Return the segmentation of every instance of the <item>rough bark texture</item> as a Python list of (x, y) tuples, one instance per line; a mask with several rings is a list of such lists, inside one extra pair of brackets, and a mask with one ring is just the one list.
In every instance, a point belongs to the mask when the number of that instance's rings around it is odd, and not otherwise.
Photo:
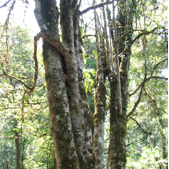
[[(109, 168), (112, 169), (120, 169), (125, 168), (126, 162), (126, 149), (125, 145), (126, 139), (126, 113), (127, 103), (128, 77), (128, 73), (129, 65), (131, 50), (131, 42), (132, 34), (128, 34), (127, 36), (123, 38), (119, 41), (117, 46), (118, 48), (117, 52), (119, 59), (119, 63), (120, 79), (122, 103), (122, 113), (123, 114), (119, 113), (120, 108), (118, 102), (118, 95), (117, 90), (118, 85), (117, 80), (117, 74), (113, 72), (110, 76), (110, 83), (111, 97), (110, 118), (110, 135), (109, 156)], [(118, 9), (117, 19), (116, 19), (120, 24), (115, 26), (117, 26), (116, 30), (117, 32), (117, 40), (122, 35), (123, 35), (127, 28), (132, 28), (132, 15), (128, 10), (128, 8), (122, 9)], [(127, 1), (120, 1), (119, 7), (120, 6), (126, 6), (127, 8), (128, 3)]]
[[(105, 109), (105, 104), (106, 100), (105, 95), (105, 84), (104, 86), (105, 81), (104, 70), (105, 68), (102, 63), (104, 63), (103, 59), (105, 59), (106, 53), (104, 49), (104, 41), (101, 37), (99, 42), (99, 33), (98, 29), (99, 27), (96, 10), (94, 7), (95, 28), (96, 39), (97, 55), (97, 70), (95, 80), (95, 91), (94, 98), (95, 112), (93, 117), (94, 127), (94, 143), (93, 143), (95, 158), (96, 160), (95, 165), (96, 169), (103, 169), (104, 167), (104, 129)], [(93, 4), (95, 5), (95, 0), (93, 0)], [(101, 47), (102, 45), (102, 49), (101, 51)]]
[(83, 160), (85, 161), (84, 168), (88, 167), (87, 166), (86, 164), (88, 164), (89, 169), (90, 168), (94, 167), (94, 160), (95, 162), (93, 151), (93, 143), (92, 132), (91, 130), (93, 122), (90, 116), (89, 115), (89, 108), (88, 108), (86, 95), (84, 83), (83, 70), (83, 66), (82, 47), (82, 43), (80, 30), (79, 23), (79, 18), (78, 11), (76, 11), (74, 15), (74, 40), (76, 56), (77, 60), (78, 78), (78, 84), (80, 93), (81, 101), (81, 108), (84, 112), (84, 116), (82, 117), (84, 120), (84, 124), (86, 124), (82, 126), (84, 131), (84, 141), (85, 139), (83, 150), (84, 158)]
[(104, 70), (106, 69), (104, 64), (106, 59), (105, 60), (106, 52), (104, 46), (104, 41), (103, 39), (99, 48), (103, 49), (97, 53), (101, 56), (97, 58), (103, 61), (97, 61), (103, 64), (98, 66), (97, 69), (95, 81), (95, 93), (94, 98), (95, 112), (93, 117), (94, 125), (94, 150), (96, 161), (95, 166), (96, 164), (96, 169), (103, 169), (104, 167), (104, 129), (105, 111), (105, 107), (106, 99), (105, 94), (106, 96), (105, 79), (105, 75)]
[[(57, 51), (57, 49), (52, 46), (46, 41), (44, 39), (43, 51), (45, 70), (45, 76), (46, 80), (48, 97), (50, 114), (51, 124), (51, 128), (53, 133), (55, 148), (55, 156), (57, 163), (57, 169), (79, 168), (79, 164), (78, 157), (76, 151), (72, 129), (72, 125), (71, 121), (69, 104), (65, 78), (66, 70), (64, 57)], [(42, 18), (38, 23), (43, 25), (48, 23), (46, 26), (51, 38), (58, 37), (58, 14), (57, 9), (55, 5), (55, 1), (47, 1), (43, 0), (38, 2), (37, 3), (37, 7), (35, 12), (39, 12)], [(43, 32), (43, 27), (40, 26), (40, 27)]]
[(70, 1), (62, 0), (60, 5), (61, 7), (61, 18), (62, 36), (62, 40), (63, 42), (68, 44), (69, 48), (69, 54), (70, 55), (65, 58), (66, 63), (67, 77), (68, 88), (67, 88), (69, 95), (69, 103), (72, 122), (73, 132), (76, 147), (80, 165), (80, 168), (84, 168), (85, 169), (94, 167), (93, 159), (94, 159), (91, 145), (90, 145), (92, 136), (91, 129), (87, 126), (89, 126), (89, 123), (85, 123), (87, 122), (86, 114), (87, 112), (85, 111), (87, 103), (86, 102), (86, 98), (84, 98), (84, 85), (82, 79), (82, 66), (78, 66), (79, 61), (78, 63), (79, 58), (81, 61), (81, 45), (79, 44), (80, 40), (78, 34), (79, 36), (79, 28), (78, 23), (79, 17), (77, 12), (76, 9), (77, 4)]
[(45, 41), (44, 40), (43, 50), (45, 69), (45, 74), (47, 87), (49, 106), (50, 111), (51, 127), (54, 139), (55, 149), (55, 155), (57, 163), (57, 169), (79, 168), (78, 165), (78, 160), (74, 143), (74, 138), (73, 138), (71, 121), (69, 108), (68, 99), (65, 82), (62, 65), (62, 60), (61, 56), (56, 49)]
[(50, 1), (42, 0), (36, 0), (35, 15), (42, 32), (37, 36), (43, 37), (46, 41), (44, 39), (43, 51), (45, 68), (46, 80), (49, 104), (50, 111), (50, 115), (55, 146), (55, 151), (57, 164), (57, 168), (71, 168), (90, 169), (94, 168), (94, 158), (92, 144), (92, 134), (90, 125), (91, 121), (89, 118), (88, 109), (86, 100), (82, 70), (83, 66), (82, 61), (82, 55), (79, 25), (79, 15), (77, 1), (65, 0), (60, 0), (60, 20), (62, 31), (62, 43), (59, 39), (58, 30), (58, 12), (54, 0)]

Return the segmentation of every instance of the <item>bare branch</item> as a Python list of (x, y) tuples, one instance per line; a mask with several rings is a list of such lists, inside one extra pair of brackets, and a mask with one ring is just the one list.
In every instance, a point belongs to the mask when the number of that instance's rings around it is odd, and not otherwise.
[(0, 111), (11, 109), (20, 109), (20, 107), (0, 107), (1, 108)]
[(22, 115), (22, 125), (24, 122), (24, 111), (25, 103), (25, 99), (26, 91), (24, 91), (24, 93), (22, 97), (22, 109), (21, 107)]
[(7, 32), (8, 28), (9, 18), (13, 9), (15, 5), (16, 0), (14, 0), (11, 6), (10, 7), (7, 17), (7, 18), (4, 25), (3, 31), (0, 38), (2, 38), (3, 34), (5, 30), (5, 27)]
[(37, 53), (37, 41), (38, 41), (40, 37), (39, 33), (38, 35), (34, 37), (34, 54), (35, 68), (34, 83), (32, 86), (33, 87), (29, 87), (25, 82), (18, 78), (11, 75), (6, 74), (4, 70), (4, 74), (0, 74), (0, 76), (4, 76), (15, 79), (16, 80), (22, 84), (28, 89), (30, 90), (28, 92), (26, 89), (26, 93), (28, 93), (28, 95), (32, 93), (34, 90), (35, 89), (38, 77), (38, 68)]
[(6, 3), (1, 6), (0, 7), (1, 8), (6, 7), (4, 6), (8, 6), (6, 5), (12, 0), (8, 0)]
[(164, 80), (168, 80), (168, 78), (157, 76), (151, 76), (148, 78), (144, 79), (140, 85), (135, 89), (135, 91), (130, 94), (129, 93), (129, 97), (135, 94), (140, 88), (141, 87), (148, 81), (152, 79), (159, 79)]
[(48, 105), (45, 106), (40, 108), (33, 111), (31, 114), (33, 114), (38, 111), (46, 108), (50, 106)]
[(146, 139), (145, 138), (141, 138), (141, 139), (136, 140), (136, 142), (134, 141), (126, 145), (126, 147), (130, 146), (131, 144), (138, 143), (138, 141), (142, 141)]
[(143, 87), (145, 85), (143, 85), (140, 91), (139, 97), (138, 97), (137, 101), (136, 101), (134, 106), (130, 112), (128, 113), (127, 118), (131, 116), (133, 114), (141, 100), (142, 93)]
[(162, 111), (166, 114), (168, 113), (164, 110), (157, 107), (157, 103), (154, 97), (150, 96), (150, 95), (144, 88), (145, 93), (148, 97), (151, 102), (152, 102), (154, 110), (155, 112), (157, 110)]
[(78, 5), (77, 6), (76, 10), (79, 10), (80, 6), (81, 6), (82, 0), (80, 0)]
[(154, 71), (157, 67), (158, 65), (166, 61), (168, 61), (168, 58), (165, 59), (160, 61), (153, 67), (153, 71), (151, 72), (151, 76), (152, 76)]
[(90, 35), (86, 35), (82, 36), (82, 39), (90, 37), (95, 37), (97, 35), (93, 34), (95, 35), (92, 34), (88, 34)]
[[(155, 28), (151, 31), (141, 30), (132, 30), (127, 32), (119, 37), (116, 42), (117, 43), (122, 39), (128, 35), (129, 33), (138, 32), (143, 32), (141, 33), (137, 36), (141, 35), (139, 36), (147, 34), (152, 33), (153, 30), (157, 28)], [(131, 43), (133, 43), (132, 41)]]
[(145, 30), (137, 36), (136, 37), (136, 38), (131, 41), (131, 45), (132, 44), (143, 35), (147, 35), (154, 32), (157, 28), (156, 27), (151, 31), (147, 31)]
[(151, 135), (151, 130), (150, 132), (146, 132), (143, 128), (137, 121), (135, 118), (131, 117), (129, 118), (133, 120), (136, 122), (136, 123), (141, 129), (145, 134), (147, 134)]
[(20, 79), (11, 75), (5, 74), (0, 74), (0, 78), (1, 76), (5, 76), (16, 80), (22, 84), (28, 89), (30, 90), (31, 88), (24, 82)]
[(99, 5), (94, 5), (85, 9), (86, 10), (81, 11), (80, 14), (81, 15), (88, 12), (89, 11), (94, 9), (95, 7), (95, 9), (100, 7), (104, 7), (102, 6), (109, 4), (111, 4), (115, 1), (109, 1), (111, 2), (106, 2), (98, 4)]

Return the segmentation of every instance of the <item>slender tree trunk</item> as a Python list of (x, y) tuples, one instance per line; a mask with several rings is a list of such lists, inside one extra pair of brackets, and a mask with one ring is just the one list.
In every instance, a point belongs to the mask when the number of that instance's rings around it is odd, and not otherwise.
[[(104, 82), (105, 84), (105, 76), (104, 72), (105, 68), (103, 63), (105, 63), (105, 59), (106, 53), (104, 46), (104, 40), (100, 38), (101, 41), (103, 42), (99, 41), (98, 20), (97, 17), (96, 9), (94, 9), (95, 27), (96, 40), (97, 54), (97, 70), (95, 80), (95, 91), (94, 98), (95, 112), (93, 117), (94, 125), (94, 143), (93, 148), (94, 146), (94, 152), (96, 161), (95, 165), (96, 169), (103, 169), (104, 167), (104, 128), (105, 110), (105, 105), (106, 101), (105, 92), (106, 92)], [(94, 6), (95, 5), (95, 1), (93, 1)]]
[(85, 125), (82, 126), (84, 131), (84, 140), (83, 155), (84, 153), (83, 160), (83, 168), (93, 168), (94, 166), (95, 158), (94, 160), (93, 147), (92, 128), (93, 122), (90, 116), (89, 115), (89, 111), (85, 89), (84, 83), (83, 68), (83, 64), (82, 49), (82, 45), (81, 34), (79, 24), (79, 17), (78, 6), (74, 14), (74, 36), (74, 43), (76, 56), (77, 62), (78, 80), (79, 91), (80, 95), (80, 107), (83, 111), (84, 113), (82, 117)]
[(8, 165), (8, 161), (6, 159), (6, 163), (7, 169), (9, 169)]
[[(163, 132), (164, 126), (165, 128), (163, 121), (161, 117), (159, 120), (159, 122), (161, 126), (162, 130), (160, 130), (160, 132), (162, 140), (162, 153), (163, 159), (167, 159), (167, 139), (164, 133)], [(168, 168), (168, 162), (164, 165), (166, 165), (166, 169)]]
[[(110, 134), (109, 157), (109, 168), (111, 169), (115, 169), (119, 168), (120, 169), (125, 168), (126, 162), (126, 148), (125, 144), (126, 140), (126, 120), (127, 122), (126, 115), (127, 101), (128, 95), (127, 97), (128, 85), (128, 76), (129, 64), (131, 52), (131, 43), (132, 33), (127, 35), (127, 36), (118, 40), (125, 32), (127, 30), (132, 28), (132, 12), (129, 12), (129, 10), (128, 1), (119, 1), (118, 4), (119, 7), (117, 16), (116, 20), (118, 24), (115, 23), (115, 16), (114, 19), (115, 38), (112, 37), (114, 41), (115, 52), (116, 58), (113, 60), (117, 61), (114, 64), (117, 68), (115, 72), (113, 72), (109, 75), (110, 83), (111, 100), (110, 111)], [(112, 35), (114, 34), (113, 32)], [(118, 66), (119, 63), (119, 68)], [(120, 73), (119, 75), (117, 74)], [(121, 97), (120, 95), (121, 92)]]
[(15, 129), (15, 138), (16, 152), (16, 169), (20, 169), (20, 157), (19, 144), (19, 134)]

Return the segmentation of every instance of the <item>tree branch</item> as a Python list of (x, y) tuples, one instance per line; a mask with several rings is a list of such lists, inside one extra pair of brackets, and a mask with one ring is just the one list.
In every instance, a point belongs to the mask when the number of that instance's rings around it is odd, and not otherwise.
[(0, 38), (1, 39), (4, 33), (6, 27), (6, 32), (8, 29), (8, 25), (10, 16), (13, 9), (15, 5), (16, 0), (14, 0), (11, 6), (10, 7), (7, 17), (7, 18), (3, 27), (4, 27), (3, 30), (3, 31)]
[(0, 107), (1, 108), (0, 111), (11, 109), (20, 109), (20, 107)]
[(0, 7), (1, 8), (5, 7), (11, 0), (8, 0), (6, 3), (1, 6)]
[(61, 42), (59, 38), (55, 37), (53, 37), (53, 39), (48, 38), (48, 35), (47, 37), (46, 33), (41, 32), (36, 35), (36, 39), (42, 38), (46, 40), (47, 42), (53, 46), (65, 57), (70, 54), (68, 53), (70, 52), (69, 49), (68, 45), (65, 43)]
[(136, 140), (136, 142), (135, 141), (130, 143), (126, 145), (126, 147), (130, 146), (130, 145), (139, 141), (142, 141), (146, 139), (144, 138), (140, 138), (142, 139)]
[(136, 123), (141, 129), (145, 134), (147, 134), (151, 135), (151, 130), (150, 132), (146, 132), (143, 128), (137, 121), (135, 118), (131, 117), (129, 118), (133, 120), (136, 122)]
[(158, 109), (157, 106), (155, 99), (150, 96), (146, 91), (144, 87), (144, 91), (145, 93), (148, 97), (152, 103), (155, 111), (156, 110)]
[(104, 7), (102, 6), (109, 4), (111, 4), (115, 1), (109, 1), (111, 2), (106, 2), (98, 4), (99, 5), (94, 5), (85, 9), (86, 10), (81, 11), (80, 14), (81, 15), (88, 12), (89, 11), (94, 9), (95, 8)]
[[(153, 31), (157, 28), (155, 28), (151, 31), (141, 30), (132, 30), (127, 32), (119, 37), (116, 42), (117, 43), (122, 39), (128, 35), (129, 33), (138, 32), (138, 31), (141, 32), (143, 32), (138, 35), (139, 36), (138, 38), (136, 36), (137, 40), (140, 36), (147, 34), (153, 33), (151, 32)], [(134, 39), (133, 41), (135, 41)], [(132, 41), (131, 43), (133, 43)]]
[(165, 59), (160, 61), (153, 67), (153, 71), (151, 72), (151, 76), (152, 76), (154, 71), (157, 67), (158, 65), (168, 60), (168, 58)]
[(80, 6), (81, 6), (82, 0), (80, 0), (78, 5), (77, 6), (76, 10), (79, 10)]
[(30, 90), (31, 88), (24, 82), (20, 79), (11, 75), (5, 74), (0, 74), (0, 76), (4, 76), (14, 79), (18, 81), (22, 84), (28, 89)]
[(132, 110), (128, 113), (127, 118), (131, 116), (133, 114), (141, 100), (142, 93), (143, 87), (145, 85), (143, 85), (140, 92), (139, 96), (136, 102), (135, 103), (135, 104)]
[(24, 82), (22, 80), (15, 77), (11, 75), (9, 75), (4, 72), (4, 74), (0, 74), (0, 76), (6, 76), (10, 78), (12, 78), (18, 81), (22, 84), (28, 89), (30, 90), (28, 92), (26, 89), (26, 93), (28, 93), (28, 95), (32, 93), (34, 90), (35, 89), (38, 77), (38, 68), (37, 53), (37, 41), (38, 41), (40, 37), (39, 34), (38, 35), (34, 37), (34, 54), (35, 68), (34, 83), (32, 86), (33, 87), (30, 87)]
[(88, 34), (90, 35), (86, 35), (82, 36), (82, 39), (90, 37), (95, 37), (97, 35), (93, 34), (95, 35), (92, 34)]
[(150, 31), (142, 30), (144, 32), (140, 33), (137, 37), (136, 35), (136, 38), (131, 41), (131, 45), (132, 44), (143, 35), (147, 35), (154, 32), (157, 28), (156, 26), (154, 29)]
[(133, 95), (138, 91), (141, 86), (142, 86), (148, 81), (152, 79), (157, 79), (168, 80), (168, 78), (157, 76), (151, 76), (148, 78), (144, 79), (140, 85), (135, 89), (135, 91), (130, 94), (129, 93), (129, 97)]

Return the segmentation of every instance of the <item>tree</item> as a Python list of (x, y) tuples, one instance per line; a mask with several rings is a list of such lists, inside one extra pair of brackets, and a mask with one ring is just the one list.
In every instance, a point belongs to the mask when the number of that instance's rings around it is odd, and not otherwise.
[[(108, 151), (109, 157), (109, 168), (125, 168), (126, 162), (126, 124), (128, 119), (133, 119), (133, 115), (143, 96), (143, 90), (148, 97), (150, 95), (146, 92), (145, 83), (153, 79), (158, 79), (167, 80), (167, 78), (152, 74), (156, 71), (157, 63), (151, 70), (152, 73), (148, 72), (146, 48), (147, 42), (146, 36), (150, 34), (164, 36), (165, 43), (167, 43), (166, 36), (166, 32), (165, 23), (162, 27), (151, 20), (152, 23), (146, 22), (146, 10), (149, 4), (152, 8), (150, 15), (156, 10), (158, 3), (149, 1), (126, 1), (122, 0), (118, 1), (104, 1), (96, 5), (94, 0), (92, 6), (82, 11), (80, 9), (82, 1), (72, 0), (60, 0), (60, 7), (56, 6), (55, 0), (35, 0), (35, 15), (41, 31), (34, 39), (34, 45), (35, 71), (34, 82), (32, 86), (24, 85), (29, 89), (24, 92), (29, 95), (33, 93), (37, 82), (38, 74), (38, 70), (36, 58), (37, 42), (39, 38), (43, 38), (43, 57), (45, 69), (45, 78), (46, 82), (50, 117), (55, 149), (55, 156), (57, 164), (57, 168), (61, 169), (70, 168), (90, 169), (95, 168), (102, 169), (104, 166), (103, 141), (104, 143), (104, 126), (106, 98), (105, 93), (106, 89), (105, 82), (109, 80), (110, 90), (110, 123), (110, 128), (109, 147)], [(94, 85), (95, 89), (95, 113), (93, 114), (89, 109), (86, 96), (83, 73), (82, 41), (81, 36), (82, 30), (80, 26), (80, 15), (94, 9), (95, 31), (97, 54), (97, 67), (95, 81)], [(143, 37), (143, 51), (141, 56), (145, 59), (143, 74), (144, 78), (134, 92), (128, 94), (128, 78), (131, 55), (132, 45)], [(138, 91), (140, 91), (133, 107), (127, 115), (128, 97), (133, 95)], [(99, 13), (96, 9), (102, 7), (103, 17), (103, 24), (99, 19)], [(144, 22), (137, 25), (140, 16), (144, 19)], [(105, 17), (105, 7), (106, 5), (108, 18)], [(112, 10), (110, 10), (108, 4), (112, 4)], [(92, 138), (92, 128), (94, 125), (94, 133)], [(61, 35), (58, 33), (61, 28)], [(151, 95), (148, 99), (152, 100)], [(117, 8), (117, 14), (114, 13)], [(102, 26), (104, 31), (101, 32)]]

